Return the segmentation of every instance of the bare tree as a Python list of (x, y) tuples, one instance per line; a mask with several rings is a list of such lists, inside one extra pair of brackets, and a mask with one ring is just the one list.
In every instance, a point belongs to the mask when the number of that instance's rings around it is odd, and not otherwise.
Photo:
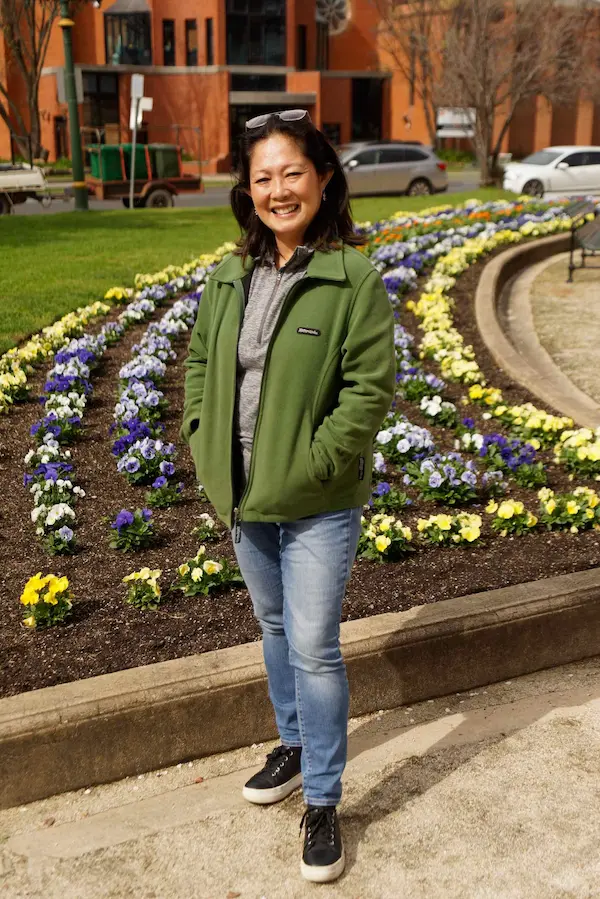
[(473, 109), (475, 113), (473, 142), (481, 172), (482, 185), (492, 183), (497, 169), (498, 156), (518, 104), (541, 95), (554, 104), (575, 103), (581, 90), (594, 93), (597, 74), (594, 45), (598, 38), (598, 10), (576, 0), (519, 0), (511, 4), (503, 0), (457, 0), (448, 16), (443, 53), (443, 73), (437, 92), (439, 104)]
[(382, 49), (390, 55), (396, 68), (408, 82), (410, 91), (418, 98), (423, 107), (430, 143), (435, 146), (437, 125), (437, 92), (436, 75), (439, 71), (442, 46), (441, 42), (440, 15), (442, 8), (440, 0), (372, 0), (379, 17), (378, 32)]
[[(39, 104), (39, 85), (53, 25), (60, 11), (60, 0), (0, 0), (0, 30), (5, 39), (7, 50), (5, 82), (0, 79), (0, 118), (5, 122), (16, 142), (20, 153), (31, 161), (41, 153), (41, 126)], [(16, 71), (24, 87), (25, 109), (21, 109), (17, 101), (9, 95), (8, 75), (11, 70)]]

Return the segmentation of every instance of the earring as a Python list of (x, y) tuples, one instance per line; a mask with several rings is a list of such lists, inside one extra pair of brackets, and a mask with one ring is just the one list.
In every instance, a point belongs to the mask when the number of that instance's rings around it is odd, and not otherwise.
[(323, 190), (322, 197), (323, 202), (327, 201), (326, 200), (326, 192), (324, 191)]
[(253, 209), (253, 214), (256, 218), (257, 215), (257, 212), (255, 206)]

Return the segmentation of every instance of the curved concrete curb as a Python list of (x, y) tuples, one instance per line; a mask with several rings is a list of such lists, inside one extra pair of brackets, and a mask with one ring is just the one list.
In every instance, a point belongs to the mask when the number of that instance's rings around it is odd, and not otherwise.
[[(594, 400), (578, 388), (556, 365), (540, 343), (535, 332), (529, 298), (530, 280), (526, 279), (521, 285), (518, 278), (524, 271), (569, 249), (569, 234), (561, 234), (513, 248), (499, 255), (484, 268), (475, 295), (476, 321), (482, 337), (495, 361), (506, 373), (560, 413), (571, 417), (579, 425), (594, 428), (600, 426), (600, 408)], [(510, 340), (510, 329), (517, 331), (516, 339)], [(513, 291), (514, 278), (520, 286)], [(508, 328), (507, 315), (512, 326)]]
[[(276, 735), (262, 660), (262, 643), (254, 643), (44, 689), (0, 700), (0, 807), (8, 807), (44, 797), (269, 739)], [(351, 715), (358, 715), (468, 689), (599, 654), (600, 621), (600, 570), (590, 570), (468, 596), (342, 624), (342, 639), (351, 688)]]

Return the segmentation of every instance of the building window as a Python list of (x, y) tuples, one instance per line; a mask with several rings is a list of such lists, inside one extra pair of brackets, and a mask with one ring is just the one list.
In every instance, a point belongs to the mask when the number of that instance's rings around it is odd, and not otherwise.
[(307, 70), (307, 25), (299, 25), (297, 29), (296, 69), (301, 70)]
[[(83, 106), (83, 123), (85, 127), (102, 129), (108, 124), (114, 124), (119, 122), (119, 98), (118, 75), (83, 71), (83, 80), (84, 99)], [(97, 135), (86, 134), (86, 140), (94, 143), (97, 139)]]
[(327, 70), (329, 66), (329, 28), (326, 23), (318, 22), (316, 24), (317, 31), (316, 38), (316, 70)]
[(383, 81), (377, 78), (363, 78), (352, 78), (352, 140), (380, 140), (382, 135)]
[(285, 65), (286, 57), (286, 19), (285, 4), (278, 0), (227, 0), (226, 9), (226, 27), (227, 63), (241, 65)]
[(286, 75), (246, 74), (232, 73), (230, 79), (230, 91), (275, 91), (286, 92)]
[(163, 64), (166, 66), (175, 66), (175, 21), (171, 19), (163, 19)]
[(197, 51), (197, 24), (196, 19), (185, 19), (185, 26), (186, 54), (186, 66), (198, 66)]
[(205, 37), (206, 41), (206, 65), (214, 65), (214, 43), (213, 22), (213, 18), (206, 18), (206, 25)]
[(105, 15), (105, 47), (107, 64), (152, 65), (152, 60), (150, 15), (146, 13), (133, 13), (120, 15)]

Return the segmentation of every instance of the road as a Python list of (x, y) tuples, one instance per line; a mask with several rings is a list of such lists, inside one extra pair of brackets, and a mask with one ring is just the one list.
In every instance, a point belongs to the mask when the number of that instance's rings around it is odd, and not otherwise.
[[(175, 199), (175, 207), (182, 208), (215, 207), (229, 205), (229, 188), (220, 184), (207, 184), (204, 194), (182, 194)], [(28, 200), (24, 203), (15, 207), (15, 214), (20, 215), (48, 215), (72, 210), (74, 206), (73, 200), (66, 201), (60, 200), (53, 201), (50, 207), (45, 210), (36, 200)], [(478, 172), (474, 171), (449, 173), (449, 193), (453, 193), (471, 190), (477, 186)], [(122, 201), (106, 201), (90, 200), (90, 209), (95, 210), (123, 209)], [(444, 195), (436, 195), (442, 198)]]

